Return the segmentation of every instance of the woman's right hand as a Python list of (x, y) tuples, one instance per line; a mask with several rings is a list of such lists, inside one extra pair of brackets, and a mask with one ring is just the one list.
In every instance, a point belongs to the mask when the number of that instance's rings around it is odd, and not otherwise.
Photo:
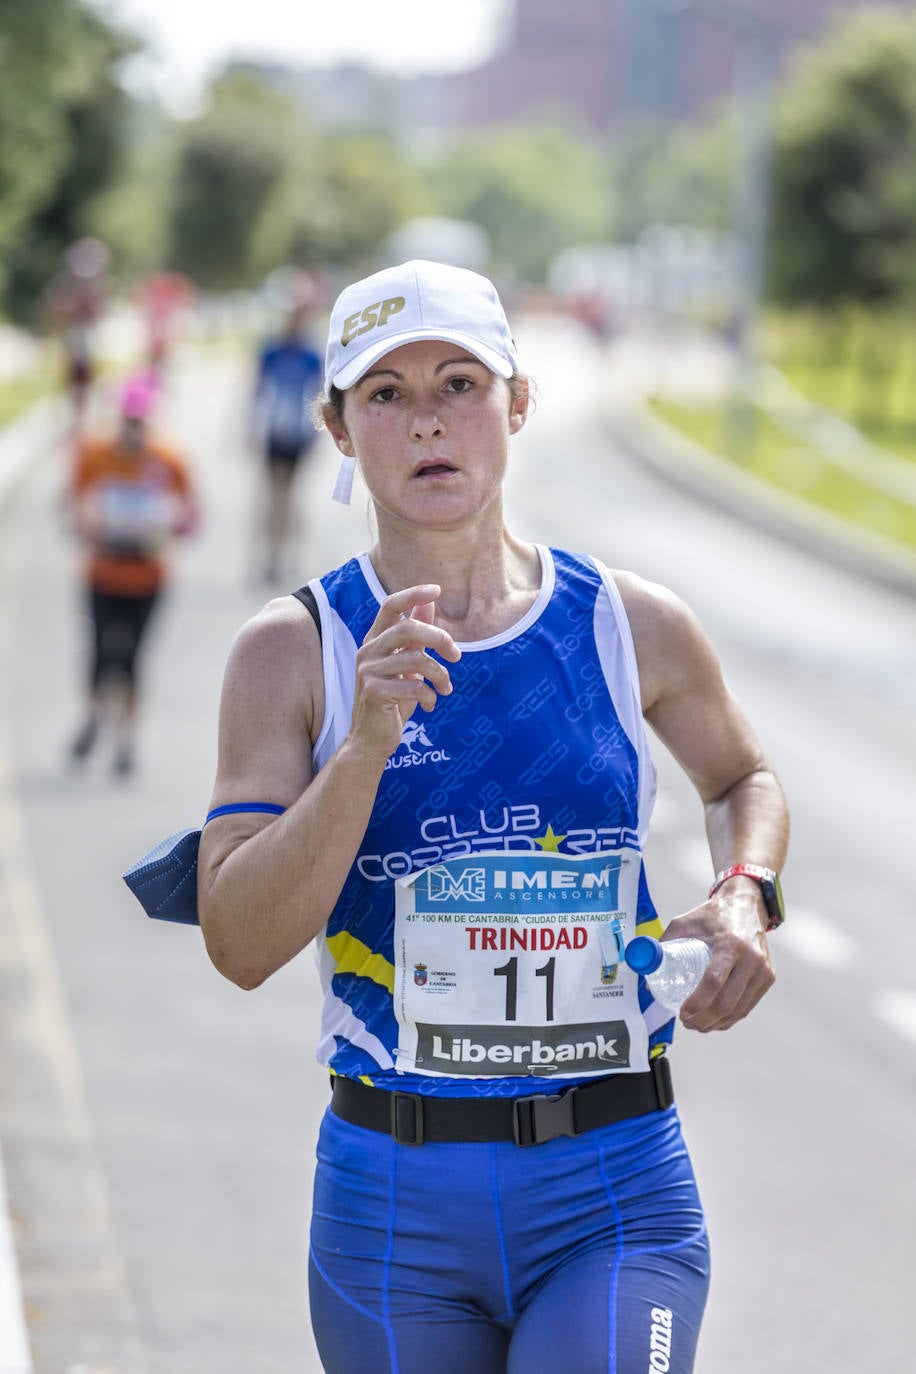
[(462, 654), (450, 633), (435, 625), (435, 603), (442, 591), (438, 585), (425, 583), (387, 596), (357, 655), (354, 703), (349, 737), (352, 744), (387, 759), (399, 746), (403, 727), (419, 705), (427, 712), (433, 711), (439, 696), (451, 694), (452, 685), (447, 665), (430, 656), (429, 650), (454, 663)]

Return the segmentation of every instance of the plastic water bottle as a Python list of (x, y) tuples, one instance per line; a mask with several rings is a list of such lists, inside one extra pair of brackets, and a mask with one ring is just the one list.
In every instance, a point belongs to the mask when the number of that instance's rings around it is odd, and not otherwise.
[(625, 951), (625, 961), (632, 970), (643, 975), (652, 994), (663, 1005), (673, 1010), (678, 1009), (700, 982), (710, 960), (710, 949), (706, 943), (696, 938), (683, 938), (662, 942), (651, 937), (639, 936), (628, 942)]

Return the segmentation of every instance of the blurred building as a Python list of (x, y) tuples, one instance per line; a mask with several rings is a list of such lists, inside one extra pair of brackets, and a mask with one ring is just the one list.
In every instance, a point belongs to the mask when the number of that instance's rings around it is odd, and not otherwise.
[[(516, 0), (513, 24), (503, 47), (485, 65), (447, 80), (441, 97), (450, 105), (450, 122), (461, 127), (498, 125), (552, 114), (596, 132), (610, 131), (626, 117), (641, 113), (691, 119), (728, 95), (733, 88), (739, 33), (753, 32), (770, 40), (775, 71), (783, 70), (799, 47), (817, 37), (835, 19), (852, 12), (876, 8), (873, 0), (582, 0)], [(912, 0), (889, 0), (900, 9), (912, 9)]]
[[(597, 133), (611, 132), (626, 119), (643, 114), (682, 119), (695, 118), (733, 92), (740, 33), (754, 32), (769, 43), (773, 74), (785, 69), (801, 46), (817, 39), (833, 21), (857, 11), (876, 9), (875, 0), (561, 0), (517, 0), (504, 14), (492, 59), (468, 72), (402, 78), (352, 65), (331, 69), (237, 64), (300, 96), (316, 121), (327, 127), (386, 127), (412, 140), (432, 139), (454, 129), (483, 128), (548, 118)], [(914, 0), (882, 0), (882, 5), (911, 10)]]

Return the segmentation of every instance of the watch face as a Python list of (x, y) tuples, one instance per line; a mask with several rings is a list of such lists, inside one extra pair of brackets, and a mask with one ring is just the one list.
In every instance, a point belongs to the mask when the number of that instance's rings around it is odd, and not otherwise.
[(773, 929), (782, 924), (785, 918), (784, 905), (779, 876), (773, 870), (764, 870), (760, 882), (767, 911), (770, 917), (769, 929)]

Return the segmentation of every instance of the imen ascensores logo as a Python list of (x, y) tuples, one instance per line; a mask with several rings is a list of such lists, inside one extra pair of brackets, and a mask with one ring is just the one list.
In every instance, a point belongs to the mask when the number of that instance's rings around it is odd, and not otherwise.
[(618, 903), (619, 875), (622, 861), (619, 855), (608, 855), (584, 865), (576, 865), (559, 856), (520, 853), (516, 855), (476, 855), (473, 866), (454, 862), (433, 867), (420, 875), (414, 886), (415, 910), (419, 912), (450, 911), (460, 912), (468, 903), (485, 904), (496, 913), (530, 911), (535, 904), (542, 911), (568, 911), (571, 907), (616, 910)]

